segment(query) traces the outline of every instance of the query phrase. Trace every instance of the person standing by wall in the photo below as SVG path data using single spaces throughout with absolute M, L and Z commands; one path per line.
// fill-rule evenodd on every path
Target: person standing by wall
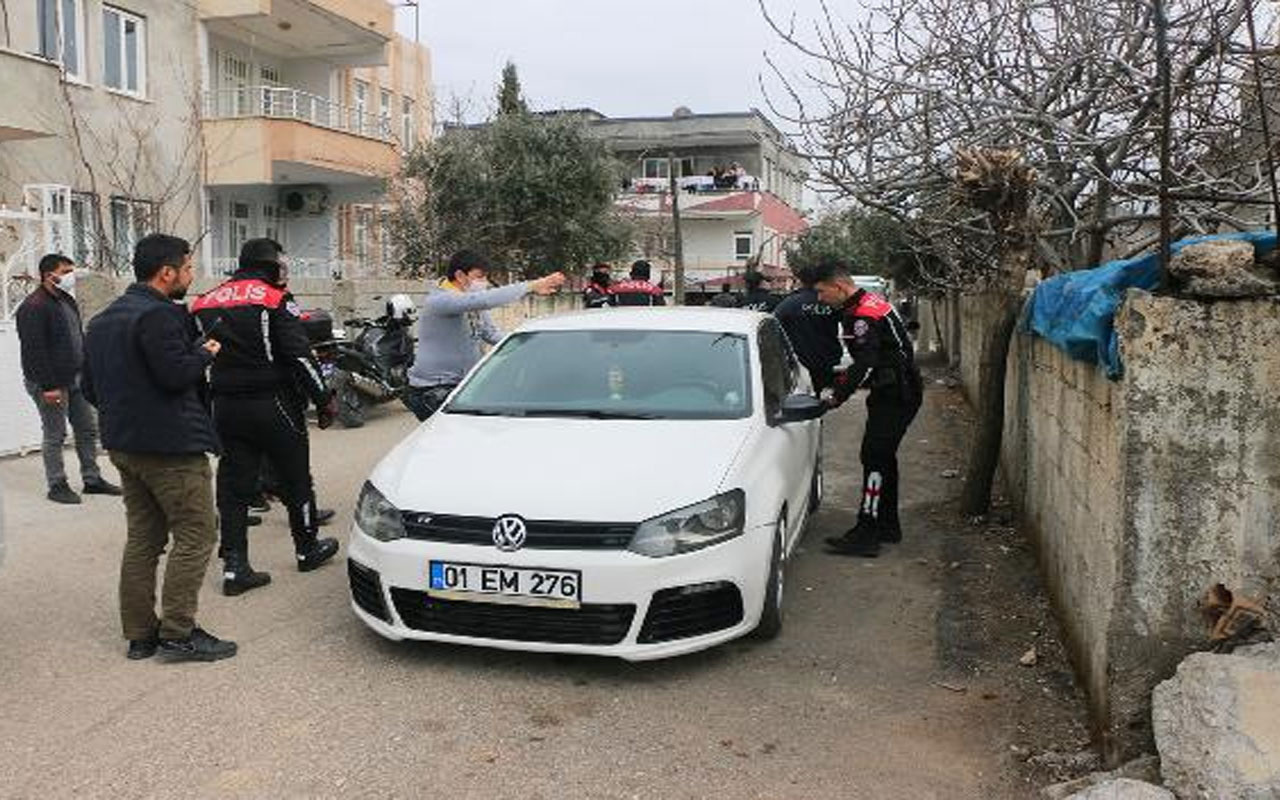
M 212 661 L 236 655 L 236 643 L 218 638 L 195 625 L 199 592 L 217 536 L 208 454 L 219 452 L 208 403 L 206 371 L 221 350 L 216 339 L 199 343 L 192 318 L 180 303 L 195 276 L 189 243 L 176 237 L 152 233 L 136 243 L 133 260 L 136 282 L 91 321 L 85 338 L 84 392 L 100 413 L 103 443 L 122 478 L 128 534 L 120 569 L 119 600 L 124 637 L 129 641 L 127 658 L 144 659 L 157 653 L 174 661 Z M 155 612 L 156 572 L 161 553 L 168 549 L 159 618 Z
M 854 364 L 845 372 L 836 374 L 828 406 L 839 407 L 859 388 L 868 387 L 866 426 L 860 452 L 864 472 L 863 491 L 856 525 L 842 536 L 825 540 L 833 552 L 868 557 L 877 557 L 881 543 L 897 543 L 902 537 L 898 511 L 899 475 L 896 451 L 923 401 L 923 383 L 914 359 L 914 351 L 904 323 L 890 302 L 857 286 L 843 261 L 821 261 L 813 272 L 814 285 L 821 302 L 840 310 L 844 341 Z
M 257 497 L 264 458 L 269 460 L 279 479 L 293 539 L 298 570 L 307 573 L 331 559 L 340 548 L 335 538 L 318 538 L 319 523 L 309 461 L 309 439 L 305 411 L 309 399 L 317 408 L 319 428 L 327 428 L 336 416 L 336 403 L 316 364 L 298 307 L 286 288 L 288 278 L 281 245 L 270 238 L 248 239 L 241 248 L 237 270 L 229 280 L 198 298 L 191 308 L 204 333 L 222 342 L 223 352 L 211 371 L 215 423 L 224 451 L 217 470 L 217 500 L 221 531 L 220 555 L 224 562 L 223 595 L 234 596 L 270 583 L 270 574 L 252 569 L 248 551 L 248 508 Z
M 80 504 L 81 498 L 69 485 L 64 464 L 63 449 L 68 421 L 73 431 L 85 494 L 120 495 L 122 490 L 103 478 L 97 463 L 97 426 L 93 410 L 82 393 L 83 331 L 79 308 L 72 294 L 76 275 L 74 262 L 63 254 L 50 253 L 39 261 L 40 284 L 18 307 L 16 318 L 25 388 L 34 401 L 40 416 L 42 429 L 42 453 L 48 489 L 47 499 L 62 504 Z
M 473 251 L 461 249 L 451 257 L 444 276 L 427 295 L 418 324 L 415 358 L 409 373 L 409 388 L 404 401 L 421 422 L 435 412 L 467 373 L 482 358 L 482 344 L 497 344 L 502 334 L 487 311 L 516 302 L 530 292 L 543 295 L 554 293 L 565 281 L 565 276 L 558 272 L 533 280 L 491 289 L 486 278 L 489 268 L 487 258 Z

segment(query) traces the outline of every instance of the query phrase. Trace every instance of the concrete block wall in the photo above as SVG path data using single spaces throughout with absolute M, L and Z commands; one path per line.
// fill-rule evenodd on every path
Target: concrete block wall
M 1016 333 L 1007 365 L 1002 466 L 1010 495 L 1036 548 L 1045 580 L 1072 651 L 1105 755 L 1114 762 L 1149 747 L 1150 690 L 1172 674 L 1183 656 L 1205 645 L 1208 630 L 1197 609 L 1199 597 L 1218 581 L 1255 598 L 1276 597 L 1280 586 L 1280 418 L 1276 408 L 1280 383 L 1280 315 L 1273 299 L 1204 303 L 1131 290 L 1116 319 L 1126 371 L 1121 382 L 1108 381 L 1098 366 L 1075 361 L 1041 339 Z

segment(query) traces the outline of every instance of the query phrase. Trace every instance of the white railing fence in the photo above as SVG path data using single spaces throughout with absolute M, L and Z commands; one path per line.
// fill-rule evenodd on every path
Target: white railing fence
M 204 118 L 209 119 L 226 119 L 256 117 L 298 120 L 326 128 L 385 141 L 392 141 L 391 121 L 385 117 L 336 102 L 328 98 L 298 89 L 286 87 L 253 86 L 209 91 L 204 93 Z

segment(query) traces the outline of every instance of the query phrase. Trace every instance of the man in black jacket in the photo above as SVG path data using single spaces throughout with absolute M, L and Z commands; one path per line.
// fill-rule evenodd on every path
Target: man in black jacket
M 637 260 L 631 266 L 629 279 L 615 284 L 611 288 L 614 306 L 658 306 L 665 305 L 664 293 L 662 289 L 650 282 L 651 266 L 647 261 Z
M 853 361 L 851 368 L 835 375 L 829 406 L 840 406 L 859 388 L 868 388 L 866 425 L 860 452 L 864 473 L 863 491 L 856 525 L 842 536 L 825 540 L 834 552 L 867 557 L 877 557 L 881 543 L 896 543 L 903 538 L 898 515 L 899 475 L 896 451 L 923 401 L 923 383 L 914 359 L 914 348 L 902 318 L 888 301 L 856 285 L 843 262 L 833 260 L 818 264 L 812 276 L 820 300 L 840 311 L 844 342 Z
M 763 288 L 762 284 L 768 280 L 764 274 L 754 270 L 748 270 L 744 276 L 744 283 L 746 287 L 746 292 L 738 305 L 739 308 L 767 313 L 771 313 L 779 302 L 779 297 Z
M 841 363 L 843 349 L 839 340 L 840 311 L 819 301 L 817 292 L 813 287 L 813 271 L 809 268 L 796 269 L 796 276 L 802 286 L 783 299 L 772 311 L 781 324 L 798 358 L 809 373 L 815 392 L 819 393 L 833 384 L 835 368 Z
M 80 376 L 83 359 L 83 332 L 79 308 L 72 295 L 75 277 L 73 260 L 61 254 L 47 254 L 39 262 L 40 285 L 19 306 L 16 317 L 25 387 L 37 406 L 42 426 L 42 453 L 48 488 L 48 499 L 63 504 L 79 504 L 82 498 L 68 485 L 63 456 L 63 448 L 68 420 L 73 430 L 85 494 L 119 495 L 122 490 L 103 479 L 97 463 L 97 428 L 92 409 L 82 393 Z
M 224 595 L 233 596 L 270 583 L 270 574 L 254 570 L 250 564 L 247 538 L 248 508 L 256 497 L 264 457 L 269 460 L 279 479 L 283 502 L 287 508 L 299 571 L 312 571 L 335 555 L 339 546 L 334 538 L 318 538 L 318 519 L 309 461 L 309 442 L 305 412 L 308 399 L 315 404 L 321 429 L 329 426 L 336 414 L 336 405 L 315 361 L 297 304 L 285 288 L 287 275 L 280 243 L 266 238 L 246 241 L 241 250 L 238 269 L 229 280 L 197 299 L 192 308 L 203 332 L 222 343 L 223 350 L 211 373 L 215 422 L 223 448 L 217 475 L 217 502 L 220 520 Z
M 85 395 L 99 410 L 103 443 L 122 478 L 127 521 L 127 538 L 121 565 L 119 592 L 121 617 L 130 660 L 150 657 L 158 651 L 169 660 L 213 661 L 235 655 L 236 645 L 205 632 L 195 624 L 199 592 L 217 536 L 208 454 L 219 451 L 208 406 L 204 373 L 219 351 L 216 340 L 200 344 L 189 313 L 177 301 L 185 295 L 194 275 L 189 243 L 176 237 L 153 233 L 137 242 L 133 261 L 137 283 L 90 321 L 85 339 L 86 358 L 83 379 Z M 159 558 L 168 546 L 160 618 L 155 613 L 156 570 Z

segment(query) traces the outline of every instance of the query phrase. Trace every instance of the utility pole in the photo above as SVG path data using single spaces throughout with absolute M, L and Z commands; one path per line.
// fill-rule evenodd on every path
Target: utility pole
M 668 160 L 669 186 L 669 193 L 671 201 L 674 242 L 675 280 L 673 299 L 675 305 L 683 305 L 685 300 L 685 274 L 679 205 L 679 194 L 676 176 L 676 161 L 674 151 L 669 151 Z

